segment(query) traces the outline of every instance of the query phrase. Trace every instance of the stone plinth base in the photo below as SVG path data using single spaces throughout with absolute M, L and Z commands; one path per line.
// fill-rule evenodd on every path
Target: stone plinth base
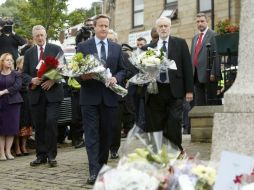
M 225 150 L 240 153 L 251 156 L 254 156 L 254 113 L 215 113 L 214 115 L 212 141 L 212 149 L 211 160 L 216 161 L 220 161 L 221 152 Z
M 189 116 L 191 123 L 191 141 L 194 142 L 211 142 L 213 126 L 213 121 L 214 113 L 223 111 L 223 106 L 196 106 L 189 112 Z

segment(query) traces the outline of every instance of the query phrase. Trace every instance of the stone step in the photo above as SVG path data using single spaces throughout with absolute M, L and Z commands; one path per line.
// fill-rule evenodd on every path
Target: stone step
M 221 113 L 223 110 L 223 106 L 196 106 L 189 112 L 189 116 L 191 123 L 191 141 L 194 142 L 211 142 L 212 137 L 213 119 L 214 113 Z

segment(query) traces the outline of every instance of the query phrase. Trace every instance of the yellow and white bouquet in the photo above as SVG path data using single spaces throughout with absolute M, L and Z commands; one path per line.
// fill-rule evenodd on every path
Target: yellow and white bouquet
M 95 74 L 93 78 L 94 79 L 99 81 L 103 83 L 109 88 L 117 94 L 123 97 L 128 93 L 127 89 L 124 88 L 117 84 L 111 85 L 108 84 L 108 79 L 112 77 L 112 75 L 109 68 L 106 69 L 104 65 L 106 64 L 102 62 L 104 60 L 101 60 L 95 56 L 90 54 L 85 57 L 84 58 L 82 53 L 78 53 L 73 56 L 73 57 L 70 62 L 64 69 L 64 75 L 70 77 L 78 77 L 84 74 L 94 73 Z

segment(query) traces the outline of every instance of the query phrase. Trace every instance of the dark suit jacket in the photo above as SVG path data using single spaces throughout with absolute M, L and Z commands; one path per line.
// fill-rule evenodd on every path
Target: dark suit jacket
M 179 98 L 181 98 L 185 96 L 186 92 L 193 92 L 193 74 L 191 62 L 190 55 L 187 44 L 185 40 L 177 37 L 170 36 L 169 38 L 168 45 L 168 57 L 170 60 L 174 60 L 176 64 L 177 70 L 175 70 L 169 69 L 169 75 L 170 85 L 171 91 L 174 97 Z M 152 43 L 146 46 L 145 46 L 143 50 L 147 50 L 148 47 L 155 48 L 157 47 L 157 43 Z
M 21 46 L 25 44 L 26 42 L 26 40 L 17 34 L 11 34 L 7 36 L 6 34 L 1 34 L 0 37 L 0 55 L 2 55 L 4 53 L 11 53 L 15 62 L 18 57 L 18 46 Z
M 80 102 L 81 105 L 98 105 L 102 103 L 102 101 L 105 105 L 110 106 L 117 106 L 118 102 L 118 95 L 108 88 L 101 82 L 91 79 L 93 80 L 91 80 L 81 81 Z M 108 41 L 108 56 L 106 62 L 106 67 L 110 69 L 112 76 L 116 77 L 118 85 L 119 83 L 120 85 L 125 78 L 126 74 L 123 68 L 122 52 L 121 47 L 121 46 L 117 44 L 110 41 Z M 99 55 L 98 54 L 94 38 L 89 39 L 89 40 L 79 43 L 77 48 L 77 52 L 82 52 L 84 56 L 85 56 L 89 54 L 95 55 Z
M 10 86 L 7 86 L 7 90 L 10 92 L 7 95 L 8 99 L 8 103 L 10 104 L 21 103 L 23 102 L 23 100 L 19 92 L 22 86 L 22 81 L 21 74 L 16 71 L 12 71 L 10 75 L 11 76 L 8 76 L 6 83 L 11 84 Z M 0 80 L 2 80 L 2 76 L 4 76 L 0 74 Z
M 51 88 L 50 90 L 43 92 L 44 90 L 39 86 L 38 86 L 33 90 L 29 90 L 30 102 L 32 104 L 37 104 L 39 100 L 41 93 L 45 93 L 46 99 L 50 102 L 58 102 L 62 101 L 64 96 L 63 87 L 61 83 L 55 83 Z M 35 46 L 26 51 L 24 58 L 24 72 L 26 80 L 31 81 L 32 79 L 33 78 L 37 76 L 37 72 L 36 67 L 38 63 L 38 57 L 37 46 Z M 51 55 L 56 57 L 59 53 L 63 53 L 62 49 L 58 46 L 53 44 L 47 43 L 45 49 L 43 59 L 47 56 Z
M 209 42 L 211 45 L 211 54 L 212 56 L 212 52 L 216 51 L 216 47 L 215 34 L 211 29 L 208 29 L 204 37 L 203 38 L 201 46 L 198 54 L 197 61 L 197 73 L 198 79 L 200 83 L 207 83 L 209 75 L 207 75 L 208 63 L 208 59 L 207 48 L 206 46 Z M 217 53 L 215 59 L 213 66 L 212 64 L 211 73 L 209 74 L 215 75 L 218 79 L 220 76 L 220 65 Z M 193 37 L 192 41 L 191 50 L 191 57 L 193 68 L 193 72 L 194 70 L 194 57 L 196 45 L 198 40 L 199 34 L 197 34 Z

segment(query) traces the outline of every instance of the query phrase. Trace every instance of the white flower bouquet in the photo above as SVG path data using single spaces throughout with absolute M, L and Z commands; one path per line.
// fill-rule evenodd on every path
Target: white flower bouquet
M 131 83 L 141 85 L 150 83 L 149 84 L 147 88 L 148 92 L 152 94 L 156 94 L 158 93 L 158 89 L 156 81 L 156 77 L 159 75 L 161 67 L 162 69 L 162 66 L 164 70 L 169 68 L 168 66 L 170 61 L 166 58 L 164 54 L 166 54 L 161 50 L 154 49 L 149 47 L 147 51 L 140 53 L 142 54 L 133 53 L 129 59 L 132 64 L 138 69 L 139 69 L 139 73 L 132 77 L 128 82 Z
M 94 189 L 97 190 L 125 190 L 129 189 L 160 190 L 164 190 L 168 189 L 170 180 L 173 174 L 171 169 L 171 165 L 175 162 L 180 151 L 173 148 L 168 144 L 164 142 L 159 142 L 164 139 L 154 135 L 145 133 L 140 129 L 135 126 L 129 133 L 126 141 L 120 150 L 121 154 L 121 158 L 116 168 L 104 167 L 100 172 L 97 179 Z
M 159 173 L 158 169 L 154 166 L 147 163 L 137 162 L 135 163 L 127 163 L 119 165 L 115 168 L 113 168 L 106 166 L 103 167 L 98 176 L 94 188 L 94 190 L 127 190 L 131 189 L 146 190 L 155 190 L 159 189 L 160 185 L 160 182 L 163 177 L 163 172 Z
M 78 77 L 83 74 L 96 73 L 103 72 L 105 69 L 101 61 L 93 55 L 88 55 L 84 58 L 82 53 L 79 53 L 75 54 L 68 64 L 65 66 L 64 70 L 64 74 L 65 76 L 74 77 Z
M 100 81 L 117 94 L 123 97 L 128 93 L 127 89 L 124 88 L 117 84 L 111 85 L 109 85 L 108 80 L 108 79 L 112 77 L 112 75 L 109 69 L 110 68 L 105 69 L 103 62 L 93 55 L 88 55 L 84 58 L 82 53 L 78 53 L 73 56 L 73 57 L 70 62 L 63 70 L 64 70 L 64 74 L 63 75 L 70 77 L 78 77 L 84 74 L 94 73 L 94 79 Z

